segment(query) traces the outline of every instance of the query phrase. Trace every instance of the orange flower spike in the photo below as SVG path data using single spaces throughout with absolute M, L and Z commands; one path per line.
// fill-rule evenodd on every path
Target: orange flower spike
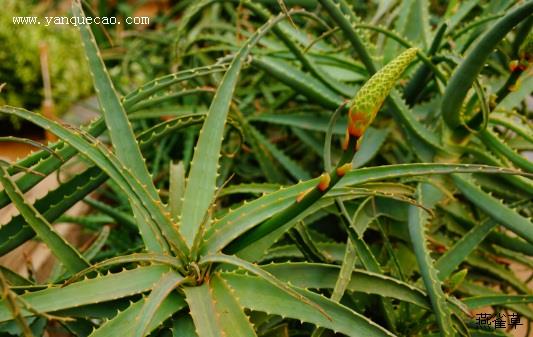
M 351 163 L 347 163 L 341 166 L 336 169 L 336 172 L 339 177 L 342 177 L 348 172 L 352 169 L 352 165 Z
M 379 109 L 401 75 L 410 63 L 415 59 L 418 49 L 416 48 L 410 48 L 405 51 L 372 76 L 360 89 L 352 101 L 349 111 L 348 131 L 350 135 L 355 137 L 360 138 L 374 119 Z
M 318 182 L 317 188 L 322 192 L 326 191 L 329 186 L 331 179 L 329 173 L 323 173 L 320 177 L 319 184 Z

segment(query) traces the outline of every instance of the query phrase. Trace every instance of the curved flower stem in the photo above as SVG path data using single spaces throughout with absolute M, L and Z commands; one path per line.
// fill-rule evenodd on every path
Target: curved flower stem
M 284 224 L 290 221 L 311 206 L 329 191 L 344 175 L 351 167 L 351 161 L 356 152 L 356 146 L 358 137 L 353 136 L 349 136 L 348 141 L 348 145 L 344 151 L 342 156 L 337 166 L 328 173 L 322 174 L 319 182 L 315 187 L 308 191 L 303 195 L 299 196 L 293 204 L 284 210 L 258 226 L 250 230 L 244 234 L 237 240 L 229 244 L 224 251 L 229 254 L 234 254 L 238 252 Z

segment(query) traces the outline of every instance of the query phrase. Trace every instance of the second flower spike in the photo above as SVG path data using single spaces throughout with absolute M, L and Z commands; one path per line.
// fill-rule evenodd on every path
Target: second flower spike
M 373 75 L 361 88 L 353 99 L 349 109 L 349 115 L 346 145 L 347 145 L 349 136 L 360 138 L 368 127 L 371 124 L 384 101 L 403 72 L 416 56 L 418 48 L 409 48 Z

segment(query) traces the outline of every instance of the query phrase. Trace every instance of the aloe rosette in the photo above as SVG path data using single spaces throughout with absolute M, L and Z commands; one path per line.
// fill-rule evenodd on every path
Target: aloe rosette
M 0 113 L 23 119 L 56 134 L 62 140 L 13 164 L 0 162 L 0 207 L 12 204 L 21 212 L 0 228 L 0 257 L 37 235 L 61 264 L 44 283 L 35 283 L 0 265 L 0 335 L 43 336 L 49 319 L 79 337 L 134 336 L 246 337 L 307 335 L 321 337 L 326 329 L 349 336 L 388 337 L 394 336 L 480 334 L 464 324 L 471 318 L 466 311 L 486 305 L 509 308 L 532 321 L 530 290 L 505 266 L 490 261 L 500 256 L 531 265 L 533 235 L 529 212 L 533 187 L 530 163 L 519 153 L 533 137 L 522 108 L 523 96 L 502 85 L 486 131 L 465 139 L 464 156 L 447 153 L 445 110 L 434 108 L 450 104 L 454 80 L 446 78 L 458 61 L 454 49 L 464 53 L 464 65 L 454 71 L 478 82 L 481 87 L 497 76 L 508 84 L 518 83 L 520 72 L 507 70 L 508 60 L 524 60 L 531 20 L 524 19 L 533 8 L 532 1 L 492 7 L 464 2 L 448 12 L 449 20 L 432 31 L 425 1 L 404 1 L 394 20 L 394 30 L 359 19 L 346 0 L 296 1 L 303 9 L 287 9 L 275 17 L 270 11 L 276 0 L 261 1 L 266 7 L 250 0 L 211 6 L 219 1 L 199 0 L 180 14 L 178 33 L 183 59 L 159 77 L 121 97 L 123 86 L 114 87 L 116 68 L 109 72 L 90 26 L 79 26 L 102 115 L 99 119 L 77 129 L 20 108 L 0 106 Z M 78 155 L 88 167 L 32 204 L 22 194 Z M 103 228 L 86 251 L 71 245 L 52 228 L 54 223 L 72 220 L 91 230 Z M 375 54 L 372 40 L 358 36 L 365 29 L 384 35 L 383 60 L 393 60 L 380 69 L 371 56 Z M 317 19 L 310 11 L 320 2 L 325 22 L 336 28 L 323 32 L 324 27 L 306 26 L 309 36 L 296 34 L 302 21 Z M 493 47 L 521 20 L 525 20 L 510 37 L 513 47 L 507 58 L 493 58 Z M 244 18 L 243 40 L 220 33 L 220 21 Z M 273 142 L 267 123 L 283 125 L 287 139 L 302 143 L 284 147 L 285 141 Z M 84 217 L 65 216 L 65 211 L 83 199 L 96 211 Z M 230 132 L 235 129 L 251 149 L 224 157 L 224 148 L 241 148 Z M 108 181 L 105 204 L 87 196 Z M 505 295 L 480 285 L 480 280 L 506 289 L 512 286 L 514 295 Z M 373 122 L 385 102 L 395 118 Z M 330 147 L 333 135 L 346 136 L 341 150 Z M 416 56 L 421 60 L 419 70 L 404 74 Z M 270 53 L 275 38 L 287 48 Z M 350 43 L 350 54 L 336 48 L 344 40 Z M 75 1 L 74 16 L 84 16 L 80 1 Z M 484 14 L 470 23 L 470 10 Z M 337 117 L 347 111 L 347 123 L 337 123 Z M 487 60 L 487 67 L 475 70 L 480 59 Z M 218 63 L 210 56 L 222 53 L 226 56 Z M 509 140 L 502 127 L 519 136 Z M 156 119 L 171 113 L 176 115 L 165 122 Z M 135 47 L 144 52 L 150 39 Z M 314 33 L 323 33 L 312 42 L 306 39 Z M 518 188 L 509 192 L 504 179 Z M 364 83 L 354 96 L 354 83 Z M 480 71 L 492 75 L 475 80 Z M 405 86 L 397 84 L 401 78 L 410 78 Z M 499 225 L 518 235 L 496 230 Z M 129 53 L 125 64 L 137 62 Z M 280 113 L 292 107 L 304 111 Z M 324 161 L 324 168 L 317 168 L 316 159 Z M 318 133 L 326 134 L 323 148 Z M 331 163 L 336 154 L 339 158 L 335 167 Z

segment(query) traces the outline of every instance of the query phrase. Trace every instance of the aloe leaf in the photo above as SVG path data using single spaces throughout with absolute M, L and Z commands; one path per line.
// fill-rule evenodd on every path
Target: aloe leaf
M 530 16 L 533 11 L 533 1 L 526 1 L 521 5 L 509 12 L 495 23 L 479 40 L 469 53 L 461 64 L 456 68 L 449 81 L 444 94 L 441 107 L 443 119 L 451 129 L 455 129 L 459 127 L 464 123 L 460 112 L 462 108 L 464 100 L 470 88 L 485 64 L 488 57 L 492 52 L 496 46 L 506 35 L 510 30 L 523 20 Z
M 293 203 L 298 193 L 303 192 L 317 183 L 317 178 L 303 183 L 300 183 L 288 188 L 283 189 L 256 199 L 230 212 L 219 220 L 215 220 L 213 224 L 206 233 L 205 238 L 205 242 L 202 246 L 201 253 L 215 253 L 219 251 L 226 245 L 242 233 L 287 207 Z
M 110 274 L 74 283 L 64 287 L 58 286 L 52 286 L 43 290 L 31 292 L 19 296 L 34 309 L 39 312 L 51 312 L 89 304 L 98 303 L 138 294 L 151 289 L 154 283 L 162 277 L 160 276 L 169 270 L 168 266 L 154 265 L 155 266 L 140 267 L 133 270 L 126 270 L 116 274 Z M 0 301 L 0 322 L 6 321 L 11 319 L 11 314 L 5 305 L 4 301 Z M 26 317 L 32 314 L 27 311 L 22 311 Z
M 158 216 L 162 223 L 168 221 L 162 214 L 161 204 L 160 206 L 149 196 L 143 199 L 144 202 L 148 201 L 145 205 L 141 206 L 141 202 L 137 199 L 139 194 L 148 194 L 137 179 L 131 175 L 131 172 L 124 168 L 120 162 L 109 150 L 98 143 L 88 143 L 81 135 L 78 131 L 74 132 L 62 126 L 39 115 L 23 109 L 14 108 L 5 106 L 1 108 L 1 111 L 9 114 L 13 114 L 25 119 L 29 120 L 51 131 L 66 141 L 89 158 L 123 188 L 125 193 L 129 195 L 133 203 L 133 208 L 140 210 L 144 207 L 148 207 L 152 206 L 152 214 L 147 214 L 146 210 L 142 216 L 145 220 L 138 222 L 142 234 L 150 249 L 157 251 L 161 248 L 162 241 L 155 224 L 149 219 L 153 216 Z
M 176 254 L 181 255 L 188 251 L 184 240 L 166 215 L 161 203 L 154 200 L 142 185 L 111 151 L 96 140 L 85 140 L 83 132 L 70 130 L 65 127 L 42 116 L 23 109 L 5 106 L 0 108 L 1 112 L 15 115 L 30 121 L 50 131 L 66 141 L 81 152 L 85 156 L 91 160 L 113 179 L 128 196 L 133 208 L 138 212 L 137 222 L 144 240 L 150 250 L 157 252 L 165 251 L 166 243 L 161 235 L 160 230 L 164 232 L 165 237 L 174 245 L 171 246 Z
M 360 238 L 362 238 L 364 233 L 372 221 L 374 221 L 379 215 L 374 213 L 374 208 L 373 197 L 369 197 L 362 201 L 359 205 L 355 212 L 351 221 L 352 226 Z
M 372 272 L 382 274 L 383 271 L 378 261 L 362 237 L 356 236 L 353 230 L 354 224 L 351 220 L 343 203 L 340 198 L 336 198 L 336 204 L 343 216 L 342 221 L 344 221 L 346 230 L 347 230 L 350 241 L 354 248 L 365 269 Z M 394 331 L 396 330 L 392 304 L 388 301 L 382 298 L 379 302 L 379 306 L 383 313 L 387 326 Z
M 198 286 L 192 287 L 184 287 L 183 290 L 185 294 L 187 303 L 189 307 L 191 315 L 195 324 L 196 330 L 199 337 L 224 337 L 224 332 L 221 328 L 220 316 L 218 315 L 208 281 Z
M 364 137 L 362 138 L 359 150 L 356 153 L 352 161 L 353 168 L 358 168 L 365 165 L 376 156 L 390 133 L 390 129 L 378 129 L 369 127 L 366 132 Z
M 146 166 L 125 111 L 116 93 L 113 85 L 102 60 L 96 42 L 89 25 L 84 24 L 79 27 L 95 88 L 100 104 L 112 142 L 113 147 L 116 155 L 123 165 L 127 167 L 132 174 L 140 183 L 154 201 L 160 202 L 159 196 L 156 190 Z M 165 245 L 162 240 L 157 238 L 160 234 L 156 233 L 149 235 L 149 231 L 144 231 L 143 236 L 146 238 L 149 249 L 158 251 L 166 249 Z M 74 15 L 80 18 L 85 18 L 80 2 L 74 2 L 73 7 Z M 143 211 L 136 206 L 131 207 L 136 217 L 143 218 Z M 150 241 L 160 241 L 156 244 Z M 150 238 L 150 236 L 155 236 L 155 238 Z M 172 226 L 169 227 L 173 230 Z
M 484 130 L 479 133 L 480 137 L 486 145 L 500 153 L 514 163 L 518 167 L 530 172 L 533 172 L 533 163 L 526 158 L 517 153 L 496 136 L 492 131 L 488 130 Z
M 460 238 L 457 242 L 440 257 L 435 264 L 435 268 L 437 268 L 439 272 L 439 279 L 443 281 L 449 277 L 450 275 L 461 262 L 465 260 L 470 253 L 477 248 L 477 246 L 481 243 L 497 224 L 497 222 L 492 220 L 484 221 L 484 222 L 473 228 L 465 235 Z
M 491 166 L 466 164 L 444 164 L 422 163 L 417 163 L 413 164 L 384 165 L 384 166 L 355 169 L 347 173 L 339 183 L 338 187 L 354 185 L 391 178 L 397 178 L 405 176 L 429 175 L 440 174 L 463 173 L 473 172 L 492 174 L 505 174 L 528 175 L 528 174 L 517 170 Z
M 248 119 L 251 121 L 267 122 L 275 124 L 291 126 L 307 130 L 327 132 L 328 119 L 320 116 L 315 116 L 308 114 L 272 114 L 264 113 L 257 116 L 253 116 Z M 376 155 L 390 133 L 390 129 L 377 129 L 370 126 L 361 140 L 359 151 L 356 153 L 352 162 L 355 167 L 362 167 L 372 159 Z M 346 121 L 339 121 L 333 126 L 332 133 L 341 135 L 345 133 L 347 125 Z
M 341 1 L 337 0 L 319 0 L 320 3 L 345 34 L 347 38 L 355 49 L 371 76 L 377 70 L 371 57 L 364 45 L 363 42 L 353 27 L 357 24 L 357 23 L 352 13 L 344 13 Z
M 286 155 L 283 151 L 279 149 L 261 134 L 259 131 L 252 127 L 249 128 L 252 134 L 257 140 L 261 146 L 265 147 L 280 164 L 297 180 L 303 180 L 310 179 L 309 173 L 299 166 L 299 164 Z
M 128 95 L 124 101 L 124 106 L 126 110 L 130 109 L 133 103 L 147 97 L 156 92 L 165 88 L 170 85 L 198 77 L 225 70 L 228 66 L 223 64 L 211 66 L 189 69 L 155 79 Z M 17 162 L 16 165 L 27 168 L 32 167 L 32 171 L 39 172 L 48 175 L 60 167 L 64 163 L 58 157 L 66 161 L 77 154 L 77 150 L 61 140 L 48 147 L 56 152 L 56 156 L 51 156 L 45 151 L 36 152 Z M 21 191 L 25 192 L 34 186 L 45 178 L 40 176 L 32 174 L 25 174 L 17 180 L 17 184 Z M 104 119 L 100 118 L 86 127 L 86 131 L 93 136 L 96 137 L 106 130 Z M 0 190 L 0 207 L 7 205 L 10 201 L 5 192 Z M 10 174 L 14 173 L 13 169 L 9 168 L 8 170 Z
M 293 39 L 293 33 L 289 28 L 287 23 L 281 23 L 274 27 L 273 31 L 278 37 L 287 47 L 295 57 L 301 62 L 302 66 L 322 82 L 329 88 L 342 95 L 349 96 L 351 94 L 345 86 L 322 69 L 316 64 L 312 58 L 307 56 L 298 46 Z M 245 6 L 266 21 L 271 17 L 271 13 L 259 5 L 248 0 L 243 2 Z
M 0 136 L 0 143 L 3 142 L 11 142 L 24 144 L 38 148 L 44 151 L 53 156 L 56 156 L 57 159 L 62 160 L 55 151 L 47 146 L 36 141 L 30 139 L 11 136 Z
M 209 255 L 201 258 L 200 264 L 214 263 L 212 262 L 224 263 L 233 265 L 243 269 L 256 275 L 267 281 L 278 288 L 302 302 L 307 304 L 313 307 L 326 316 L 327 316 L 321 308 L 308 300 L 302 296 L 284 283 L 280 281 L 273 276 L 269 273 L 253 264 L 249 262 L 234 256 L 225 255 L 221 254 L 215 255 Z
M 327 130 L 329 118 L 320 116 L 312 115 L 307 113 L 289 114 L 275 114 L 263 113 L 259 115 L 249 117 L 249 121 L 255 121 L 266 122 L 275 124 L 291 126 L 307 130 L 326 132 Z M 342 120 L 337 122 L 333 129 L 333 134 L 344 134 L 347 126 L 347 122 Z
M 472 146 L 468 146 L 470 147 L 466 147 L 466 150 L 471 153 L 477 158 L 479 158 L 480 162 L 484 164 L 495 166 L 506 166 L 503 161 L 498 158 L 490 153 L 485 151 L 482 151 Z M 514 186 L 519 188 L 530 195 L 533 194 L 533 181 L 524 177 L 514 176 L 506 176 L 508 175 L 502 177 Z
M 328 315 L 329 319 L 312 307 L 289 295 L 269 282 L 261 278 L 243 275 L 228 273 L 223 273 L 219 275 L 239 294 L 239 301 L 243 306 L 252 310 L 260 311 L 292 318 L 311 323 L 318 327 L 322 327 L 351 336 L 363 337 L 394 336 L 394 335 L 368 319 L 352 310 L 344 306 L 312 292 L 297 288 L 292 288 L 297 292 L 324 309 Z M 257 294 L 268 294 L 268 296 L 262 296 L 258 297 Z
M 487 241 L 492 244 L 495 244 L 502 247 L 531 256 L 533 256 L 533 245 L 522 239 L 517 237 L 511 236 L 502 232 L 492 231 L 487 236 Z M 476 220 L 462 210 L 457 207 L 457 204 L 455 204 L 456 207 L 451 207 L 447 205 L 439 205 L 443 210 L 452 216 L 457 220 L 459 224 L 467 230 L 469 230 L 477 226 L 478 224 Z
M 426 49 L 430 43 L 429 38 L 430 33 L 428 8 L 430 3 L 426 0 L 409 0 L 407 1 L 402 1 L 400 6 L 399 15 L 396 20 L 394 29 L 398 32 L 412 41 L 416 41 L 420 44 L 419 47 Z M 386 58 L 392 58 L 397 52 L 393 45 L 389 42 L 386 47 L 384 52 Z
M 1 164 L 0 166 L 0 182 L 3 186 L 6 192 L 14 204 L 26 221 L 49 248 L 57 259 L 61 261 L 64 266 L 72 273 L 77 272 L 89 266 L 89 264 L 77 250 L 73 247 L 55 231 L 51 225 L 31 204 L 27 203 L 23 194 L 18 188 L 5 169 Z
M 458 289 L 462 292 L 469 295 L 477 297 L 494 296 L 501 296 L 501 293 L 493 289 L 465 280 Z M 513 304 L 502 304 L 502 306 L 510 309 L 530 319 L 533 319 L 533 311 L 530 307 L 530 305 L 515 303 Z
M 181 283 L 186 279 L 174 271 L 171 271 L 166 274 L 162 275 L 161 279 L 155 284 L 150 294 L 147 298 L 138 314 L 135 318 L 136 325 L 133 337 L 143 337 L 150 332 L 150 323 L 160 309 L 160 307 L 171 292 Z
M 506 258 L 509 258 L 520 264 L 521 264 L 529 268 L 533 269 L 533 260 L 522 254 L 496 245 L 492 245 L 492 247 L 496 253 Z
M 522 103 L 526 97 L 528 97 L 531 91 L 531 87 L 533 86 L 533 76 L 532 78 L 526 70 L 510 87 L 503 87 L 502 90 L 505 90 L 506 95 L 501 97 L 501 101 L 494 110 L 506 110 L 511 111 L 511 110 L 519 108 Z M 513 73 L 511 76 L 515 75 Z
M 297 92 L 302 94 L 311 100 L 329 109 L 336 109 L 342 102 L 342 98 L 332 91 L 319 81 L 313 77 L 295 68 L 284 62 L 276 60 L 270 57 L 261 57 L 255 56 L 252 60 L 252 65 L 264 71 L 281 82 L 290 87 Z
M 248 260 L 255 261 L 261 259 L 270 247 L 288 230 L 295 224 L 308 216 L 312 215 L 324 208 L 329 206 L 333 203 L 335 198 L 339 197 L 343 199 L 348 200 L 358 197 L 364 197 L 368 195 L 364 193 L 360 195 L 352 193 L 348 191 L 346 192 L 337 189 L 332 191 L 331 194 L 320 200 L 299 215 L 272 232 L 258 240 L 252 245 L 249 246 L 238 252 L 238 255 Z M 271 204 L 266 204 L 259 209 L 262 212 L 252 211 L 250 215 L 246 214 L 245 219 L 236 222 L 230 221 L 240 226 L 242 221 L 253 223 L 267 214 L 262 211 L 268 212 L 272 211 Z M 276 208 L 291 202 L 290 197 L 289 200 L 285 199 L 276 200 L 272 201 L 273 205 L 276 205 Z M 224 239 L 224 235 L 216 238 L 217 239 Z M 240 216 L 241 212 L 236 212 L 236 216 Z M 337 261 L 343 261 L 340 256 Z M 339 251 L 338 255 L 343 255 Z
M 407 48 L 412 48 L 417 45 L 406 38 L 395 32 L 382 27 L 372 25 L 364 24 L 358 24 L 353 28 L 361 29 L 365 29 L 375 31 L 385 35 L 399 43 L 401 45 Z M 441 82 L 445 82 L 446 78 L 444 74 L 434 65 L 429 57 L 422 51 L 418 49 L 417 54 L 426 67 L 432 71 Z
M 323 198 L 292 219 L 273 231 L 265 235 L 250 245 L 238 251 L 237 255 L 242 258 L 247 260 L 254 261 L 260 260 L 262 258 L 269 248 L 282 238 L 284 234 L 297 224 L 309 216 L 311 216 L 323 209 L 330 206 L 334 203 L 334 198 Z M 289 198 L 293 200 L 288 200 L 289 204 L 294 200 L 293 198 Z M 357 196 L 352 196 L 347 198 L 350 199 L 354 198 Z M 256 219 L 252 220 L 256 222 Z
M 238 184 L 225 187 L 220 193 L 219 196 L 223 196 L 235 194 L 252 194 L 259 195 L 274 192 L 280 189 L 281 185 L 273 183 L 244 183 L 242 184 Z
M 71 187 L 60 186 L 55 194 L 49 198 L 48 195 L 39 201 L 42 205 L 57 204 L 53 212 L 59 214 L 67 209 L 77 201 L 81 199 L 93 189 L 97 187 L 106 179 L 106 175 L 98 174 L 98 170 L 95 170 L 95 177 L 89 176 L 86 182 L 87 186 L 80 185 L 77 189 L 75 184 L 69 185 Z M 142 133 L 139 137 L 140 148 L 146 148 L 154 141 L 178 128 L 194 124 L 203 121 L 204 116 L 187 115 L 162 123 Z M 18 217 L 0 229 L 3 237 L 10 237 L 10 239 L 3 242 L 0 248 L 0 254 L 7 252 L 18 246 L 33 236 L 33 231 L 28 227 L 21 227 L 22 223 L 18 219 L 23 217 Z M 20 161 L 20 164 L 25 166 L 36 165 L 33 169 L 46 174 L 50 173 L 59 167 L 62 163 L 54 156 L 42 157 L 48 154 L 40 151 Z M 148 90 L 162 87 L 169 81 L 174 83 L 210 73 L 209 69 L 203 71 L 199 68 L 180 72 L 167 76 L 171 79 L 158 85 L 157 81 L 146 86 Z M 60 140 L 57 144 L 51 147 L 57 151 L 57 156 L 67 160 L 77 153 L 76 149 Z M 27 174 L 17 180 L 17 184 L 22 191 L 26 191 L 40 181 L 43 177 Z M 94 136 L 101 133 L 106 129 L 102 119 L 100 119 L 90 125 L 87 132 Z M 5 191 L 0 191 L 0 208 L 8 203 L 9 199 Z M 55 220 L 56 216 L 47 217 L 51 209 L 47 209 L 43 215 L 50 221 Z M 70 195 L 70 187 L 75 192 Z M 39 209 L 39 205 L 35 204 L 36 208 Z M 83 178 L 79 177 L 83 183 Z M 65 193 L 63 198 L 61 193 Z
M 261 197 L 234 210 L 220 219 L 215 219 L 205 236 L 205 241 L 201 248 L 202 253 L 216 253 L 242 234 L 295 202 L 297 195 L 302 192 L 317 184 L 318 179 L 312 179 Z M 356 169 L 348 172 L 339 182 L 333 190 L 343 187 L 356 185 L 386 179 L 398 178 L 406 176 L 445 174 L 464 172 L 509 173 L 524 174 L 515 170 L 481 165 L 461 164 L 401 164 L 395 165 Z M 288 222 L 283 221 L 271 231 Z
M 51 156 L 45 151 L 40 151 L 30 155 L 24 159 L 17 162 L 17 165 L 30 168 L 34 171 L 47 175 L 51 173 L 61 166 L 64 162 L 56 157 L 60 157 L 65 161 L 73 157 L 77 152 L 75 149 L 61 141 L 49 147 L 55 151 L 57 156 Z M 17 185 L 22 192 L 26 192 L 31 188 L 44 179 L 44 177 L 32 174 L 26 174 L 17 179 Z M 95 135 L 97 130 L 100 134 L 105 128 L 105 124 L 102 122 L 97 124 L 94 128 L 87 130 L 91 135 Z M 7 205 L 10 201 L 5 191 L 0 191 L 0 207 Z M 13 170 L 8 169 L 9 173 L 14 174 Z
M 9 285 L 12 286 L 29 286 L 33 284 L 31 281 L 23 277 L 22 276 L 6 267 L 0 265 L 0 272 L 6 280 Z
M 319 249 L 312 238 L 308 229 L 303 221 L 299 221 L 294 227 L 289 230 L 288 234 L 291 239 L 307 260 L 315 262 L 328 262 L 330 261 Z
M 428 220 L 428 217 L 425 210 L 412 204 L 409 208 L 409 217 L 408 224 L 411 241 L 413 248 L 424 283 L 428 292 L 439 328 L 441 336 L 446 337 L 451 337 L 455 335 L 451 318 L 451 312 L 446 302 L 446 298 L 442 289 L 442 285 L 438 278 L 437 271 L 434 267 L 431 257 L 426 245 L 425 230 L 425 226 Z M 426 193 L 429 193 L 422 183 L 417 187 L 418 201 L 426 207 L 433 207 L 432 202 L 427 199 Z
M 62 317 L 70 317 L 86 319 L 110 319 L 116 316 L 119 311 L 123 311 L 127 309 L 132 303 L 131 297 L 126 297 L 117 300 L 113 300 L 94 304 L 88 304 L 77 307 L 73 307 L 63 310 L 55 311 L 53 314 Z
M 231 333 L 231 336 L 240 337 L 255 337 L 257 336 L 253 328 L 244 312 L 244 309 L 238 301 L 238 294 L 234 289 L 230 288 L 224 279 L 217 274 L 210 280 L 210 286 L 215 303 L 215 305 L 223 330 Z
M 61 214 L 67 210 L 78 201 L 82 199 L 105 181 L 108 177 L 96 166 L 90 168 L 71 179 L 35 202 L 34 207 L 50 222 L 55 221 Z M 139 144 L 143 150 L 150 147 L 157 140 L 181 128 L 200 123 L 204 120 L 204 116 L 186 115 L 161 123 L 141 133 L 138 137 Z M 7 253 L 33 237 L 34 233 L 32 229 L 26 224 L 21 216 L 16 216 L 0 228 L 0 236 L 8 239 L 0 243 L 0 255 Z M 5 193 L 3 190 L 0 194 Z
M 160 94 L 148 97 L 147 99 L 134 105 L 134 106 L 128 109 L 128 113 L 130 113 L 130 119 L 137 118 L 143 115 L 142 111 L 152 111 L 156 113 L 161 110 L 157 109 L 156 111 L 149 109 L 166 102 L 171 102 L 177 98 L 185 96 L 194 94 L 207 93 L 212 93 L 214 89 L 207 87 L 197 87 L 199 88 L 177 90 L 169 93 Z M 174 109 L 169 109 L 169 112 L 173 110 Z M 173 112 L 177 114 L 177 111 Z
M 522 237 L 530 243 L 533 244 L 533 224 L 527 219 L 503 204 L 495 198 L 487 194 L 463 176 L 453 174 L 452 179 L 464 196 L 502 225 Z
M 89 261 L 91 261 L 102 249 L 109 237 L 110 231 L 110 226 L 106 225 L 101 229 L 96 237 L 91 244 L 87 249 L 83 251 L 83 256 Z
M 440 140 L 438 139 L 436 134 L 427 128 L 418 120 L 414 116 L 409 110 L 408 106 L 397 92 L 393 91 L 391 94 L 391 97 L 389 101 L 393 110 L 397 115 L 401 122 L 406 125 L 406 128 L 426 144 L 430 145 L 433 149 L 440 150 L 446 152 L 442 146 Z
M 296 245 L 288 244 L 290 245 L 278 245 L 264 251 L 262 256 L 257 260 L 264 263 L 280 259 L 283 260 L 293 260 L 298 259 L 305 258 L 301 251 L 300 251 Z M 329 260 L 340 263 L 343 259 L 344 253 L 344 244 L 329 242 L 317 242 L 315 244 L 322 254 L 328 257 Z
M 163 76 L 150 81 L 128 94 L 122 99 L 122 103 L 127 110 L 134 107 L 138 103 L 169 87 L 177 83 L 198 77 L 225 71 L 228 67 L 228 64 L 223 63 L 190 69 L 187 69 L 176 73 Z
M 84 201 L 85 202 L 96 210 L 97 210 L 109 216 L 119 224 L 124 225 L 131 228 L 137 228 L 137 226 L 134 219 L 128 214 L 104 203 L 94 199 L 90 198 L 85 198 Z
M 125 111 L 117 95 L 112 82 L 102 60 L 93 34 L 88 24 L 81 24 L 79 27 L 94 84 L 95 90 L 100 103 L 100 108 L 104 116 L 116 155 L 131 171 L 140 181 L 145 187 L 154 200 L 158 200 L 159 198 L 151 177 L 148 171 L 133 132 L 132 128 Z M 73 14 L 80 19 L 85 18 L 80 1 L 74 3 L 73 8 Z
M 172 329 L 171 327 L 173 337 L 198 337 L 194 324 L 191 317 L 188 313 L 184 313 L 178 317 L 173 320 Z
M 493 14 L 495 15 L 484 16 L 477 18 L 471 22 L 465 25 L 460 29 L 457 30 L 451 34 L 450 35 L 456 40 L 464 34 L 468 32 L 472 29 L 476 28 L 486 23 L 499 18 L 503 16 L 503 14 Z M 480 30 L 477 30 L 474 34 L 478 32 Z
M 0 291 L 2 295 L 1 297 L 5 305 L 11 313 L 14 321 L 17 327 L 21 330 L 21 334 L 25 337 L 32 337 L 34 336 L 30 328 L 29 323 L 21 313 L 20 306 L 21 308 L 22 304 L 16 294 L 11 290 L 9 285 L 1 270 L 0 271 Z
M 126 255 L 121 255 L 104 260 L 94 264 L 88 268 L 81 271 L 76 274 L 71 276 L 69 280 L 65 283 L 68 285 L 91 272 L 101 270 L 108 267 L 122 264 L 133 263 L 149 262 L 156 263 L 169 266 L 170 267 L 178 269 L 178 270 L 182 268 L 181 262 L 176 258 L 172 256 L 164 255 L 159 255 L 148 253 L 136 253 L 132 254 Z
M 494 306 L 508 304 L 525 303 L 523 304 L 533 303 L 533 295 L 489 295 L 487 296 L 479 296 L 464 298 L 461 301 L 465 304 L 472 309 L 480 308 L 490 306 Z
M 348 288 L 353 272 L 357 256 L 355 248 L 349 239 L 346 244 L 345 253 L 337 279 L 334 285 L 333 292 L 330 297 L 334 302 L 340 302 L 345 292 Z M 324 329 L 322 328 L 318 328 L 313 332 L 312 337 L 321 337 L 323 333 Z M 290 283 L 292 284 L 298 285 L 292 282 Z
M 295 127 L 291 127 L 291 132 L 304 144 L 312 151 L 316 154 L 320 156 L 322 155 L 322 146 L 316 136 L 315 136 L 300 129 Z
M 276 182 L 280 183 L 286 181 L 286 178 L 281 170 L 275 163 L 273 159 L 271 154 L 263 147 L 259 143 L 258 139 L 254 135 L 254 127 L 243 119 L 243 126 L 246 138 L 250 145 L 252 149 L 262 171 L 268 182 Z
M 525 125 L 519 121 L 513 119 L 504 115 L 501 115 L 493 113 L 490 117 L 489 123 L 492 124 L 502 125 L 502 126 L 515 132 L 529 142 L 533 143 L 533 130 Z
M 44 197 L 34 202 L 33 207 L 42 214 L 45 219 L 50 222 L 54 221 L 67 210 L 86 195 L 98 187 L 105 181 L 105 177 L 97 167 L 91 167 L 58 187 L 57 189 L 51 191 Z M 35 232 L 24 219 L 22 215 L 17 215 L 7 223 L 0 227 L 0 236 L 5 239 L 0 243 L 0 256 L 4 255 L 33 237 Z
M 121 335 L 128 336 L 132 336 L 136 331 L 136 325 L 132 323 L 138 315 L 142 313 L 142 310 L 147 299 L 143 299 L 131 304 L 124 310 L 120 312 L 110 320 L 101 325 L 98 329 L 94 330 L 90 335 L 90 337 L 104 337 Z M 183 298 L 183 297 L 175 293 L 172 293 L 164 299 L 151 319 L 147 330 L 151 331 L 159 326 L 169 317 L 176 312 L 186 307 L 186 303 Z
M 526 294 L 531 292 L 525 281 L 521 280 L 513 271 L 511 271 L 506 267 L 498 263 L 495 263 L 487 258 L 487 256 L 479 254 L 474 253 L 467 258 L 468 265 L 474 266 L 478 269 L 487 272 L 487 274 L 491 274 L 502 280 L 509 285 L 514 288 L 517 292 L 521 293 Z
M 218 162 L 226 119 L 242 65 L 244 60 L 249 55 L 250 50 L 271 27 L 283 19 L 285 15 L 280 15 L 257 30 L 245 43 L 234 58 L 223 78 L 212 101 L 207 117 L 201 130 L 192 161 L 186 188 L 181 221 L 181 231 L 188 246 L 192 245 L 193 241 L 212 202 L 216 188 Z
M 449 21 L 449 31 L 453 31 L 454 28 L 479 4 L 480 0 L 469 0 L 458 3 L 450 2 L 446 14 L 445 12 L 445 16 Z
M 183 197 L 185 189 L 185 171 L 184 167 L 183 162 L 176 163 L 178 164 L 171 163 L 169 170 L 169 206 L 170 212 L 174 219 L 178 219 L 181 213 L 182 209 Z
M 404 96 L 406 101 L 409 106 L 412 106 L 416 101 L 419 96 L 424 85 L 430 80 L 431 76 L 431 68 L 426 64 L 422 64 L 419 68 L 414 74 L 409 82 L 406 86 L 404 92 Z M 446 32 L 448 28 L 448 24 L 444 22 L 439 25 L 434 35 L 432 43 L 427 52 L 427 56 L 430 57 L 434 56 L 440 48 L 443 39 Z
M 393 298 L 412 303 L 422 308 L 429 309 L 430 305 L 427 295 L 419 289 L 409 284 L 385 275 L 355 268 L 347 278 L 346 290 L 352 292 L 360 292 L 368 294 L 374 294 L 386 297 Z M 340 272 L 339 267 L 334 265 L 300 262 L 288 262 L 286 263 L 275 263 L 262 266 L 262 268 L 268 271 L 281 280 L 301 288 L 324 289 L 334 289 Z

